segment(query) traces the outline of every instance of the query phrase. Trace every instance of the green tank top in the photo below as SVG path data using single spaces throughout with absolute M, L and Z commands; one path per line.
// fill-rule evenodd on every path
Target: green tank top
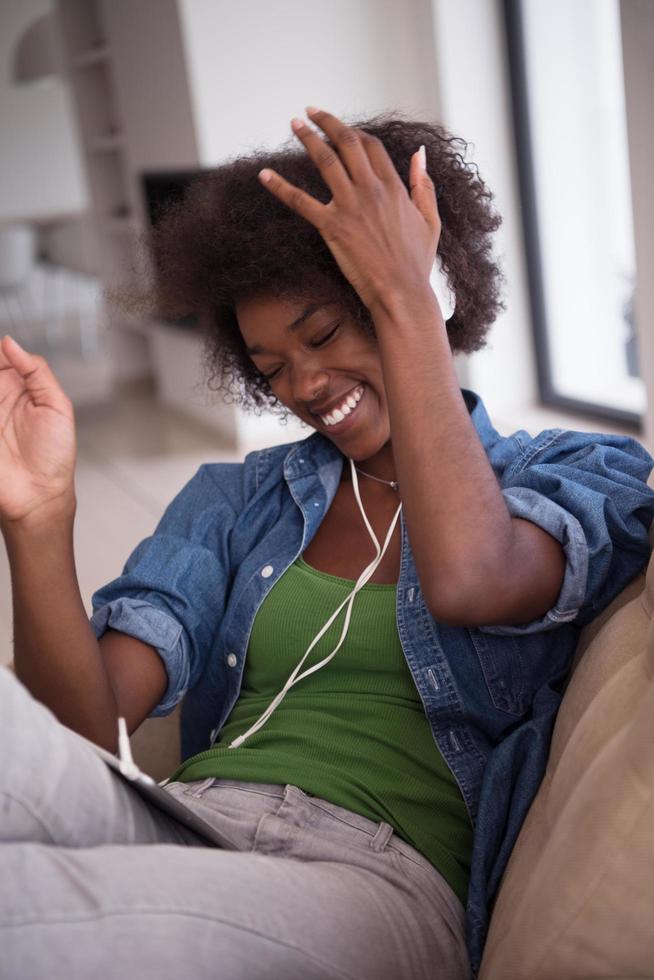
M 396 585 L 366 584 L 354 600 L 349 630 L 342 646 L 330 662 L 292 687 L 261 729 L 251 735 L 241 747 L 229 749 L 228 744 L 251 727 L 282 688 L 317 633 L 353 587 L 353 582 L 312 569 L 300 557 L 275 584 L 257 612 L 250 637 L 241 692 L 213 747 L 185 761 L 169 779 L 186 782 L 213 777 L 294 785 L 376 822 L 385 821 L 439 870 L 465 906 L 472 844 L 472 828 L 460 789 L 435 743 L 400 643 L 395 618 Z M 302 672 L 329 655 L 340 639 L 345 613 L 344 609 L 304 661 Z

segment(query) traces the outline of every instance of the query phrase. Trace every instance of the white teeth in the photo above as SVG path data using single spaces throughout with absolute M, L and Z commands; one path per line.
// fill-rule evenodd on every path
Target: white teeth
M 320 416 L 321 420 L 328 425 L 332 425 L 343 420 L 356 406 L 362 397 L 364 390 L 362 386 L 355 390 L 352 394 L 348 395 L 344 402 L 340 407 L 333 410 L 330 414 Z

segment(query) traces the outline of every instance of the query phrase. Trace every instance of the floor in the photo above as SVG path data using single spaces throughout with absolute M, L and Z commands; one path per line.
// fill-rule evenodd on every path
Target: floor
M 110 408 L 77 412 L 78 456 L 76 487 L 78 505 L 74 536 L 79 585 L 87 611 L 91 612 L 91 596 L 96 589 L 120 574 L 124 562 L 135 546 L 152 532 L 167 504 L 205 461 L 242 460 L 245 451 L 256 446 L 242 446 L 238 451 L 223 442 L 215 430 L 185 419 L 157 402 L 152 386 L 146 383 L 125 388 Z M 11 584 L 7 559 L 3 548 L 0 552 L 0 664 L 8 663 L 13 656 L 12 641 Z M 523 427 L 534 433 L 543 428 L 558 426 L 599 431 L 621 431 L 605 425 L 562 417 L 553 419 L 551 414 L 535 412 L 530 419 L 494 421 L 500 432 L 507 433 Z M 266 444 L 287 442 L 298 437 L 280 426 L 279 437 L 266 438 Z

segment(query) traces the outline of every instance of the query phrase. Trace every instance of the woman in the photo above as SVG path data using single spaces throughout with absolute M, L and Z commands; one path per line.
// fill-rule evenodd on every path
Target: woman
M 301 442 L 249 454 L 244 463 L 204 465 L 167 509 L 154 535 L 137 546 L 120 577 L 95 594 L 91 632 L 75 582 L 72 552 L 74 437 L 72 410 L 46 363 L 3 340 L 4 436 L 0 512 L 13 574 L 17 675 L 68 729 L 1 671 L 3 716 L 22 739 L 2 765 L 5 819 L 0 915 L 10 962 L 42 977 L 54 961 L 67 976 L 156 973 L 230 977 L 465 977 L 479 968 L 490 905 L 526 811 L 542 777 L 553 722 L 580 627 L 594 617 L 646 563 L 654 495 L 645 485 L 653 460 L 634 439 L 557 430 L 500 437 L 476 394 L 459 390 L 451 353 L 479 349 L 498 310 L 498 272 L 490 257 L 490 236 L 499 224 L 479 176 L 443 129 L 388 116 L 351 127 L 319 109 L 292 126 L 303 147 L 237 160 L 201 180 L 160 225 L 155 242 L 160 300 L 178 313 L 199 312 L 210 326 L 220 384 L 248 404 L 280 406 L 317 431 Z M 146 716 L 167 714 L 183 696 L 182 762 L 166 786 L 234 841 L 234 851 L 206 850 L 199 838 L 149 807 L 98 761 L 74 730 L 115 751 L 117 714 L 134 730 Z M 447 323 L 429 281 L 437 252 L 457 305 Z

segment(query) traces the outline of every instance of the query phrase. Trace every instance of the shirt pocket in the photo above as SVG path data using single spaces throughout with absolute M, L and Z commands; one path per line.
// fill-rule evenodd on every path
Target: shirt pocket
M 526 684 L 522 652 L 520 644 L 516 638 L 511 636 L 496 637 L 470 628 L 467 632 L 474 648 L 481 666 L 485 682 L 493 704 L 497 709 L 513 715 L 522 715 L 526 709 Z

